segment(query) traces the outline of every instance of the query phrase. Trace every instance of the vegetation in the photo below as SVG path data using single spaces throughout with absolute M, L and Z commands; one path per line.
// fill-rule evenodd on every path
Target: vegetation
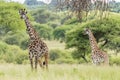
M 76 28 L 71 30 L 72 31 L 67 32 L 66 37 L 66 44 L 67 48 L 73 48 L 73 46 L 76 50 L 76 53 L 73 54 L 76 55 L 78 58 L 81 57 L 84 59 L 85 59 L 84 56 L 89 53 L 90 53 L 90 48 L 89 48 L 90 46 L 88 38 L 88 35 L 84 35 L 84 29 L 85 27 L 89 27 L 92 31 L 93 32 L 98 43 L 100 43 L 100 45 L 99 45 L 102 49 L 104 48 L 113 50 L 120 51 L 119 48 L 120 50 L 119 45 L 120 47 L 119 41 L 120 43 L 120 38 L 118 37 L 120 33 L 119 30 L 120 32 L 120 23 L 119 25 L 120 21 L 118 17 L 118 19 L 115 18 L 115 15 L 111 14 L 111 17 L 110 17 L 106 19 L 98 19 L 92 20 L 88 22 L 80 24 L 79 27 Z M 120 18 L 120 15 L 119 16 Z
M 57 3 L 57 0 L 53 0 L 51 4 L 45 6 L 45 4 L 40 5 L 39 1 L 35 0 L 26 0 L 24 4 L 27 4 L 28 15 L 31 22 L 31 23 L 38 33 L 43 40 L 47 43 L 49 50 L 49 71 L 45 71 L 41 70 L 42 69 L 38 67 L 38 71 L 36 72 L 31 72 L 31 67 L 30 69 L 28 54 L 28 49 L 27 51 L 29 41 L 29 37 L 25 30 L 26 26 L 23 20 L 21 20 L 19 14 L 18 15 L 18 10 L 22 8 L 27 8 L 22 4 L 21 4 L 13 2 L 5 2 L 5 0 L 0 0 L 0 79 L 5 80 L 56 80 L 54 79 L 61 80 L 120 80 L 120 66 L 119 68 L 120 62 L 120 36 L 119 38 L 120 32 L 120 20 L 119 7 L 119 3 L 112 3 L 114 7 L 110 7 L 111 11 L 110 9 L 109 15 L 105 18 L 100 19 L 99 17 L 95 15 L 94 11 L 90 10 L 90 14 L 88 14 L 87 18 L 83 18 L 82 19 L 81 24 L 76 17 L 76 14 L 70 15 L 66 15 L 72 12 L 66 10 L 66 9 L 62 11 L 57 13 L 53 11 Z M 110 61 L 110 65 L 112 66 L 95 66 L 91 64 L 91 58 L 90 56 L 91 50 L 89 42 L 88 37 L 87 35 L 84 35 L 84 29 L 85 27 L 89 27 L 92 31 L 98 43 L 98 45 L 101 49 L 106 51 L 109 55 Z M 82 13 L 85 13 L 86 9 L 85 8 L 85 4 L 83 9 L 85 9 Z M 65 0 L 68 1 L 74 1 L 72 0 Z M 81 0 L 84 1 L 88 1 L 86 0 Z M 18 64 L 22 64 L 23 65 L 18 65 Z M 82 17 L 86 16 L 82 15 Z M 53 7 L 48 7 L 51 6 Z
M 33 3 L 28 3 L 32 0 L 26 0 L 25 4 L 29 6 L 34 6 L 34 11 L 31 7 L 27 7 L 28 11 L 28 15 L 32 25 L 40 35 L 41 39 L 45 40 L 49 48 L 50 58 L 50 63 L 55 63 L 60 64 L 67 63 L 71 64 L 78 63 L 85 63 L 85 62 L 89 63 L 91 62 L 90 55 L 91 51 L 90 46 L 87 35 L 84 35 L 84 28 L 87 27 L 91 28 L 101 49 L 106 50 L 104 51 L 108 52 L 113 49 L 114 53 L 108 53 L 110 56 L 110 64 L 113 65 L 120 65 L 119 59 L 120 43 L 120 38 L 118 37 L 120 34 L 120 15 L 117 13 L 110 12 L 108 17 L 100 19 L 96 16 L 94 16 L 94 11 L 91 11 L 91 14 L 87 17 L 87 21 L 86 19 L 82 19 L 82 21 L 80 24 L 74 13 L 72 16 L 66 14 L 70 13 L 69 12 L 65 10 L 57 13 L 47 7 L 40 7 L 36 2 L 32 4 Z M 26 27 L 24 21 L 20 19 L 20 17 L 18 13 L 18 9 L 25 8 L 25 6 L 21 4 L 13 2 L 6 2 L 3 0 L 4 1 L 0 1 L 0 11 L 1 9 L 0 16 L 0 23 L 1 21 L 0 28 L 0 62 L 3 63 L 13 63 L 22 64 L 29 63 L 27 47 L 29 42 L 29 37 L 25 31 Z M 52 2 L 50 5 L 52 4 L 56 5 L 56 1 L 54 4 L 52 0 Z M 117 56 L 113 56 L 114 54 L 116 55 L 117 53 Z M 57 42 L 59 41 L 63 43 L 61 43 Z M 113 11 L 114 9 L 110 10 Z
M 119 80 L 120 78 L 120 67 L 115 66 L 107 67 L 102 67 L 86 65 L 64 65 L 66 64 L 60 65 L 49 65 L 49 71 L 44 71 L 39 68 L 37 72 L 31 72 L 30 66 L 28 65 L 20 65 L 6 64 L 2 64 L 4 65 L 0 65 L 0 79 L 7 80 L 11 80 L 9 79 L 14 80 L 57 80 L 55 79 L 60 80 L 75 80 L 73 79 L 78 80 Z M 6 66 L 8 67 L 5 67 Z

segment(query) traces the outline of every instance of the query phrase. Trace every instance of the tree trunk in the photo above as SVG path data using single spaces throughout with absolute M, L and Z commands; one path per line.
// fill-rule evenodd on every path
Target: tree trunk
M 81 56 L 86 63 L 88 63 L 88 62 L 84 55 L 81 55 Z

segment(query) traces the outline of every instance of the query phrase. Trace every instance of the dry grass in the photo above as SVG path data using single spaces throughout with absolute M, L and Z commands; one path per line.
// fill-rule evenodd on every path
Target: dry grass
M 65 43 L 61 43 L 58 41 L 54 41 L 56 40 L 52 41 L 45 41 L 49 48 L 50 49 L 58 49 L 62 50 L 65 49 Z
M 116 66 L 109 66 L 111 67 L 107 66 L 106 67 L 104 66 L 99 66 L 101 67 L 96 66 L 84 65 L 68 65 L 64 64 L 58 65 L 50 65 L 49 67 L 49 71 L 41 70 L 39 67 L 37 72 L 31 71 L 30 66 L 31 65 L 23 65 L 7 64 L 1 64 L 0 67 L 0 80 L 120 80 L 120 67 Z

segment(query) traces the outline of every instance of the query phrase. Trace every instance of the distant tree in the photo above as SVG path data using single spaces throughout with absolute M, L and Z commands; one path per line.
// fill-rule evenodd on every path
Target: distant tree
M 56 0 L 58 1 L 58 5 L 57 8 L 63 10 L 64 9 L 68 9 L 69 10 L 76 15 L 80 22 L 81 21 L 82 21 L 83 16 L 84 18 L 83 14 L 87 14 L 86 15 L 85 17 L 86 17 L 89 11 L 92 10 L 98 10 L 102 12 L 101 14 L 103 14 L 104 11 L 108 11 L 109 2 L 111 1 L 107 0 Z
M 51 22 L 56 20 L 60 18 L 58 15 L 48 10 L 44 9 L 39 9 L 35 10 L 33 11 L 35 12 L 31 11 L 31 13 L 37 23 L 39 23 L 43 24 L 51 21 Z
M 111 3 L 110 8 L 111 8 L 110 11 L 118 13 L 120 13 L 120 2 L 113 2 L 115 3 Z

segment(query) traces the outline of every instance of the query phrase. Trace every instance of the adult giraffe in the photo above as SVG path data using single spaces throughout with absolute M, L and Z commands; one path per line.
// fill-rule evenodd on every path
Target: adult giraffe
M 102 63 L 106 65 L 109 65 L 109 59 L 108 54 L 99 49 L 98 45 L 97 44 L 96 40 L 92 32 L 89 28 L 86 28 L 85 31 L 86 34 L 88 34 L 91 48 L 92 49 L 92 53 L 91 58 L 92 56 L 92 62 L 97 65 L 101 64 Z
M 35 61 L 35 68 L 37 71 L 37 65 L 39 61 L 39 64 L 42 68 L 44 64 L 45 65 L 46 65 L 47 70 L 48 68 L 48 48 L 46 44 L 46 43 L 43 42 L 40 38 L 38 34 L 31 24 L 27 15 L 26 16 L 27 12 L 25 9 L 21 9 L 20 8 L 19 13 L 21 17 L 21 19 L 24 19 L 27 29 L 25 30 L 28 32 L 30 39 L 29 48 L 28 46 L 29 52 L 29 57 L 31 65 L 32 70 L 34 68 L 33 65 L 33 57 Z M 44 61 L 43 63 L 42 60 L 43 56 L 45 60 Z

